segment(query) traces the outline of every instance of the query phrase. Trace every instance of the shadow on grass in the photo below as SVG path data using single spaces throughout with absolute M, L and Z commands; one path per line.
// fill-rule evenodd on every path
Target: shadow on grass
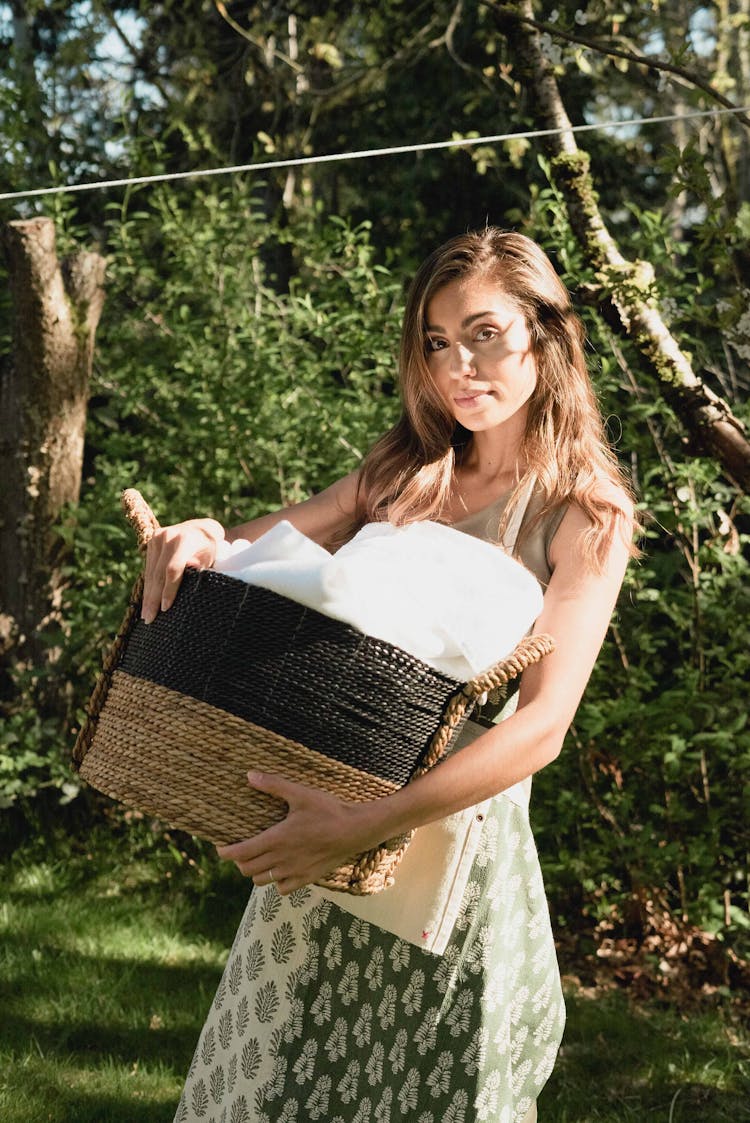
M 23 1080 L 16 1083 L 12 1072 L 3 1080 L 7 1096 L 0 1095 L 0 1106 L 4 1123 L 172 1123 L 179 1094 L 177 1087 L 172 1093 L 146 1086 L 128 1088 L 124 1085 L 121 1090 L 96 1090 L 79 1083 L 79 1078 L 71 1078 L 69 1084 L 59 1068 L 51 1077 L 46 1066 L 38 1062 L 26 1067 Z M 97 1075 L 88 1070 L 80 1073 L 91 1081 Z M 27 1087 L 33 1083 L 34 1096 L 29 1096 Z
M 71 980 L 77 980 L 78 995 L 65 992 L 50 984 L 50 961 L 43 975 L 35 976 L 33 961 L 29 961 L 29 970 L 22 975 L 17 972 L 11 986 L 0 985 L 0 1001 L 3 1012 L 0 1022 L 0 1050 L 11 1053 L 32 1040 L 42 1055 L 80 1053 L 91 1059 L 105 1057 L 128 1066 L 137 1061 L 187 1067 L 197 1036 L 196 1019 L 207 1012 L 221 973 L 220 969 L 199 962 L 181 965 L 59 951 L 54 958 L 54 972 L 64 986 Z M 157 1029 L 152 1026 L 153 1017 L 158 1017 Z
M 655 1123 L 732 1123 L 750 1119 L 747 1076 L 742 1075 L 743 1054 L 719 1011 L 694 1012 L 689 1016 L 672 1006 L 653 1003 L 643 1007 L 630 1003 L 624 994 L 612 990 L 592 997 L 580 994 L 567 994 L 568 1023 L 558 1063 L 538 1105 L 542 1123 L 629 1123 L 644 1120 Z M 744 1049 L 745 1075 L 750 1064 L 750 1053 Z
M 12 881 L 2 890 L 2 899 L 12 907 L 26 908 L 35 903 L 58 904 L 68 894 L 95 900 L 100 896 L 103 907 L 132 915 L 134 898 L 139 910 L 176 906 L 170 924 L 177 934 L 192 939 L 203 939 L 229 948 L 250 896 L 253 883 L 239 875 L 232 865 L 217 862 L 198 874 L 187 867 L 143 879 L 141 868 L 134 873 L 125 865 L 102 870 L 93 863 L 60 869 L 58 882 L 52 887 L 47 885 L 23 884 Z

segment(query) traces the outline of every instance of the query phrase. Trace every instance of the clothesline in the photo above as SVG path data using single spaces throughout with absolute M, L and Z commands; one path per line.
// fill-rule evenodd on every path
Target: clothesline
M 538 129 L 476 137 L 453 138 L 448 140 L 335 153 L 204 169 L 68 184 L 10 192 L 0 193 L 0 201 L 5 201 L 67 193 L 143 185 L 250 172 L 256 172 L 388 156 L 501 143 L 508 140 L 528 140 L 562 134 L 569 131 L 575 133 L 639 126 L 750 112 L 750 105 L 730 108 L 718 108 L 700 111 L 576 125 L 566 128 Z

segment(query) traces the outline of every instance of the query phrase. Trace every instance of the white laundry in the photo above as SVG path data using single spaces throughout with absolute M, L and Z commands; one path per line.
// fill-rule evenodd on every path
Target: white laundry
M 387 523 L 368 524 L 333 556 L 283 520 L 252 544 L 240 540 L 223 548 L 214 566 L 217 571 L 271 590 L 401 648 L 451 677 L 465 681 L 509 654 L 528 631 L 542 608 L 542 591 L 536 577 L 499 547 L 441 524 L 419 521 L 399 528 Z

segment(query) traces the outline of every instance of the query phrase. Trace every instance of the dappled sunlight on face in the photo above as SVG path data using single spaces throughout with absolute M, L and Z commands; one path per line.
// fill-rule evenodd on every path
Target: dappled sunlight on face
M 429 370 L 437 388 L 453 417 L 472 432 L 485 431 L 512 421 L 517 425 L 525 422 L 528 402 L 537 383 L 537 370 L 525 317 L 515 304 L 497 285 L 482 279 L 467 278 L 451 282 L 436 293 L 428 305 L 425 338 L 425 353 Z

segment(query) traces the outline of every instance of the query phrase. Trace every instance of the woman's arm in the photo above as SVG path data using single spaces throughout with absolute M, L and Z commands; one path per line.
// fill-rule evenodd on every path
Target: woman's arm
M 287 893 L 322 876 L 355 853 L 488 798 L 545 766 L 559 754 L 567 728 L 572 720 L 605 635 L 628 560 L 629 524 L 622 518 L 600 574 L 584 566 L 581 539 L 589 524 L 580 508 L 569 509 L 549 549 L 554 571 L 535 630 L 549 633 L 556 639 L 556 651 L 524 672 L 517 712 L 420 778 L 389 796 L 363 804 L 346 803 L 324 793 L 269 774 L 251 774 L 250 785 L 287 801 L 290 811 L 284 820 L 253 838 L 218 850 L 222 857 L 236 861 L 241 871 L 266 885 L 271 870 L 281 892 Z
M 352 473 L 304 502 L 258 518 L 227 531 L 214 519 L 196 519 L 162 528 L 154 534 L 148 545 L 142 606 L 142 617 L 149 624 L 160 610 L 166 611 L 173 602 L 186 566 L 207 568 L 214 564 L 220 542 L 241 538 L 254 541 L 282 520 L 287 520 L 301 532 L 319 543 L 324 543 L 355 518 L 360 498 L 358 490 L 358 473 Z

